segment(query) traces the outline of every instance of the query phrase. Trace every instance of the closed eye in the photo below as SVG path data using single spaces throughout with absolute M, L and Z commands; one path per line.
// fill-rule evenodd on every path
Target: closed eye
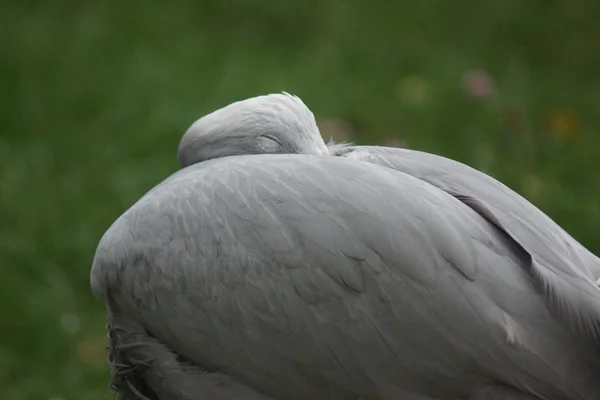
M 259 148 L 264 152 L 271 153 L 277 153 L 281 152 L 284 146 L 282 144 L 276 137 L 269 135 L 261 135 L 257 137 L 258 143 Z
M 263 135 L 260 136 L 263 137 L 267 139 L 271 140 L 280 145 L 282 145 L 282 144 L 279 139 L 274 136 L 267 134 Z

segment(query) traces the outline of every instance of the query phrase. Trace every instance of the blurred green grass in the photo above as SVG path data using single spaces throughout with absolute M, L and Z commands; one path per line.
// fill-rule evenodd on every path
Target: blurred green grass
M 190 2 L 48 2 L 11 0 L 0 7 L 0 120 L 2 128 L 0 135 L 0 398 L 7 400 L 36 399 L 90 400 L 114 398 L 106 389 L 109 375 L 105 360 L 104 307 L 89 294 L 88 274 L 96 243 L 113 220 L 150 188 L 177 169 L 175 155 L 180 135 L 196 118 L 230 102 L 254 95 L 284 90 L 300 95 L 319 118 L 338 118 L 353 125 L 357 143 L 382 143 L 400 137 L 408 146 L 452 157 L 492 174 L 532 200 L 590 249 L 600 254 L 597 226 L 600 221 L 600 169 L 596 165 L 600 144 L 600 80 L 597 69 L 600 59 L 600 3 L 590 0 L 554 1 L 465 1 L 458 4 L 439 0 L 362 2 L 357 0 L 287 2 L 234 0 Z M 464 91 L 464 74 L 481 69 L 494 80 L 495 92 L 478 100 Z

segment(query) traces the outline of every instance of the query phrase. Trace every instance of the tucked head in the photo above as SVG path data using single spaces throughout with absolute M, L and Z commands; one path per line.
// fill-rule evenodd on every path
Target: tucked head
M 313 114 L 299 98 L 284 92 L 280 94 L 272 94 L 251 98 L 233 103 L 199 119 L 186 131 L 179 145 L 178 156 L 179 164 L 184 167 L 210 159 L 234 155 L 299 153 L 304 154 L 328 154 L 328 149 L 320 134 Z

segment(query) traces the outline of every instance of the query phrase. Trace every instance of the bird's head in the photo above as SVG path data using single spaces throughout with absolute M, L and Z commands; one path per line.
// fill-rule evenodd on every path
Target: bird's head
M 321 136 L 313 114 L 306 106 L 299 97 L 284 92 L 280 94 L 272 94 L 255 97 L 233 103 L 204 116 L 193 123 L 183 136 L 178 149 L 178 161 L 182 168 L 203 161 L 216 158 L 237 155 L 266 154 L 304 154 L 327 155 L 329 151 Z

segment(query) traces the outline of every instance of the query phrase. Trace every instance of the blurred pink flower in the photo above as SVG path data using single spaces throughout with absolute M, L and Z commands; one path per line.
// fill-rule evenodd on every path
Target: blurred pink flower
M 489 98 L 494 95 L 496 91 L 495 84 L 493 80 L 488 73 L 482 70 L 473 70 L 466 73 L 463 79 L 463 88 L 468 95 L 476 99 L 481 100 Z

